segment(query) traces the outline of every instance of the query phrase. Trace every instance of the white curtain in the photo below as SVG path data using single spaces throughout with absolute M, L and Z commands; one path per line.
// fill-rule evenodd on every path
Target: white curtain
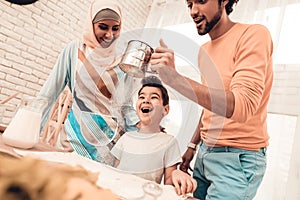
M 300 0 L 253 0 L 249 1 L 245 0 L 238 2 L 236 7 L 232 14 L 231 18 L 237 21 L 248 23 L 258 23 L 263 24 L 268 27 L 272 35 L 273 40 L 275 49 L 274 58 L 275 64 L 299 64 L 300 62 L 299 54 L 294 50 L 297 50 L 300 44 L 299 36 L 300 32 L 300 27 L 298 21 L 297 21 L 300 17 Z

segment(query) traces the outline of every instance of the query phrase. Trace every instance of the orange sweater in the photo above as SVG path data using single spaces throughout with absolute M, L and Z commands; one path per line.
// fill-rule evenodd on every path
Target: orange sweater
M 202 82 L 210 88 L 216 88 L 233 91 L 235 101 L 235 107 L 233 115 L 230 119 L 219 116 L 205 109 L 202 118 L 203 127 L 201 130 L 201 139 L 209 146 L 228 146 L 251 150 L 256 150 L 267 146 L 269 137 L 267 131 L 266 119 L 267 115 L 267 104 L 269 99 L 273 78 L 272 60 L 273 46 L 271 37 L 269 32 L 263 25 L 250 25 L 237 23 L 226 33 L 222 36 L 203 45 L 199 54 L 199 65 L 202 77 Z M 203 58 L 208 55 L 210 61 L 214 65 L 201 65 Z M 207 55 L 204 55 L 205 51 Z

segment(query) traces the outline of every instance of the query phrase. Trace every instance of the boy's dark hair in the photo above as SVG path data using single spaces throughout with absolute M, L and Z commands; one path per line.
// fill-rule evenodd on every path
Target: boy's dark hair
M 239 0 L 229 0 L 226 6 L 225 5 L 227 15 L 229 15 L 233 10 L 233 5 L 238 3 Z M 219 5 L 220 5 L 223 0 L 219 0 Z
M 142 86 L 138 92 L 138 96 L 139 95 L 142 89 L 147 86 L 159 88 L 161 90 L 163 103 L 164 106 L 169 104 L 169 97 L 167 89 L 163 86 L 161 81 L 158 77 L 154 76 L 146 76 L 148 77 L 144 77 L 141 82 L 142 84 Z

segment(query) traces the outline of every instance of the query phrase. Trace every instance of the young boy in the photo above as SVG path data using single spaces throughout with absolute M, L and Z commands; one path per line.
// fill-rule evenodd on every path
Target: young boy
M 167 90 L 156 76 L 150 76 L 144 78 L 142 81 L 142 86 L 138 93 L 138 99 L 136 103 L 136 111 L 140 121 L 138 125 L 138 131 L 128 132 L 123 135 L 114 146 L 111 152 L 117 159 L 117 160 L 114 166 L 121 170 L 129 172 L 143 178 L 160 183 L 164 176 L 164 184 L 174 185 L 177 192 L 179 195 L 195 191 L 196 183 L 194 179 L 187 174 L 177 169 L 177 167 L 181 161 L 181 156 L 177 140 L 171 135 L 166 134 L 160 123 L 163 117 L 169 113 L 169 98 Z

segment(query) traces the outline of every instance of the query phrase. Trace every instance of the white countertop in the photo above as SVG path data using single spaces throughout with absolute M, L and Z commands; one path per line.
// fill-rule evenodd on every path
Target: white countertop
M 13 149 L 17 154 L 22 155 L 28 155 L 33 156 L 39 158 L 43 160 L 68 164 L 74 166 L 79 165 L 90 171 L 99 173 L 97 184 L 99 186 L 109 189 L 114 193 L 126 199 L 131 200 L 138 199 L 142 199 L 144 192 L 142 186 L 149 181 L 141 178 L 121 171 L 117 169 L 100 163 L 81 156 L 76 153 L 56 152 L 43 152 L 39 151 L 27 150 Z M 167 185 L 159 185 L 162 190 L 161 195 L 155 200 L 181 200 L 186 198 L 178 196 L 175 192 L 174 187 Z

